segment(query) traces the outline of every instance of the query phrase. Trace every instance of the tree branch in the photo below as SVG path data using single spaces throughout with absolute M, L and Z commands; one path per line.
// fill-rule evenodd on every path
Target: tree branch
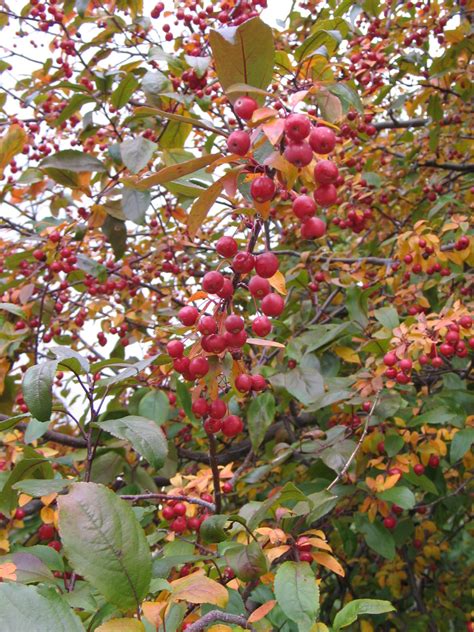
M 245 629 L 254 631 L 256 629 L 251 625 L 250 625 L 245 617 L 231 614 L 215 610 L 208 613 L 186 628 L 188 632 L 200 632 L 206 628 L 209 625 L 217 621 L 221 621 L 229 624 L 238 625 Z

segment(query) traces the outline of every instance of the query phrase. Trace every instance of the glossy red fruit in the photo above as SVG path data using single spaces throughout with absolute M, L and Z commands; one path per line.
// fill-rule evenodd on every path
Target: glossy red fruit
M 242 96 L 237 99 L 234 104 L 234 111 L 238 116 L 244 120 L 248 120 L 251 119 L 253 112 L 258 108 L 258 104 L 253 98 L 246 96 Z
M 263 203 L 270 200 L 274 197 L 276 188 L 273 180 L 267 176 L 260 176 L 252 181 L 250 188 L 250 193 L 253 199 L 259 203 Z
M 242 419 L 235 415 L 230 415 L 223 420 L 222 425 L 222 433 L 227 437 L 234 437 L 240 433 L 243 429 L 244 425 Z
M 280 315 L 283 311 L 285 305 L 284 300 L 279 294 L 271 293 L 263 298 L 261 305 L 262 312 L 267 316 L 271 316 L 276 317 Z
M 174 512 L 176 516 L 184 516 L 186 513 L 186 505 L 182 502 L 177 502 L 174 506 Z
M 38 261 L 42 261 L 46 260 L 46 253 L 44 252 L 40 249 L 35 249 L 33 252 L 33 257 Z
M 271 289 L 270 283 L 265 279 L 257 275 L 251 278 L 248 284 L 248 288 L 251 294 L 256 298 L 262 298 L 270 293 Z
M 285 134 L 292 142 L 300 142 L 306 138 L 309 134 L 311 129 L 311 124 L 309 119 L 304 114 L 291 114 L 285 119 L 284 128 Z
M 252 389 L 252 379 L 250 375 L 245 374 L 241 374 L 236 377 L 235 382 L 235 386 L 238 391 L 243 393 L 248 392 Z
M 396 467 L 392 467 L 394 468 L 390 468 L 387 473 L 391 476 L 394 475 L 402 476 L 402 471 L 398 468 Z
M 459 323 L 460 326 L 465 329 L 469 329 L 473 326 L 472 325 L 473 322 L 471 317 L 467 315 L 465 315 L 460 318 Z
M 198 324 L 198 329 L 200 333 L 204 335 L 208 335 L 215 334 L 218 328 L 216 320 L 212 316 L 207 315 L 200 317 Z
M 173 364 L 174 369 L 179 373 L 183 374 L 189 370 L 190 361 L 188 357 L 182 357 L 174 359 Z
M 217 292 L 217 296 L 218 296 L 223 299 L 229 299 L 233 296 L 234 292 L 234 287 L 230 279 L 226 277 L 224 280 L 224 282 L 223 286 L 220 291 Z
M 250 137 L 248 133 L 242 130 L 238 130 L 231 133 L 227 140 L 227 147 L 229 151 L 233 153 L 238 155 L 243 156 L 247 153 L 250 147 Z
M 383 361 L 385 365 L 386 366 L 390 367 L 394 366 L 397 362 L 397 358 L 394 352 L 389 352 L 384 355 Z
M 217 241 L 216 246 L 216 250 L 220 255 L 224 257 L 229 258 L 233 257 L 238 251 L 238 245 L 235 239 L 229 236 L 223 236 Z
M 216 419 L 220 419 L 224 417 L 227 411 L 227 405 L 223 400 L 217 399 L 211 402 L 209 406 L 209 413 L 211 417 Z
M 232 484 L 229 482 L 224 482 L 222 485 L 222 492 L 226 494 L 231 493 L 233 490 Z
M 222 420 L 220 419 L 209 418 L 207 419 L 206 419 L 203 425 L 205 431 L 210 434 L 215 434 L 219 432 L 221 430 L 222 426 Z
M 202 282 L 203 289 L 207 292 L 213 294 L 217 293 L 218 291 L 222 289 L 224 282 L 224 276 L 220 272 L 214 271 L 210 271 L 204 275 Z
M 389 379 L 395 379 L 398 373 L 396 369 L 392 367 L 389 367 L 385 372 L 385 376 Z
M 202 378 L 208 373 L 209 369 L 209 363 L 206 357 L 200 357 L 193 358 L 190 362 L 189 367 L 189 373 L 195 378 Z
M 332 183 L 327 185 L 321 185 L 314 191 L 313 196 L 317 204 L 324 207 L 332 205 L 336 203 L 337 199 L 337 191 L 336 187 Z
M 392 510 L 396 515 L 400 515 L 403 513 L 403 509 L 399 506 L 395 504 L 392 505 Z
M 301 168 L 310 164 L 313 158 L 313 151 L 308 143 L 292 143 L 287 145 L 284 152 L 284 156 L 286 160 L 298 168 Z
M 38 532 L 38 536 L 41 541 L 44 541 L 52 539 L 54 535 L 55 531 L 53 526 L 49 524 L 43 524 L 39 527 Z
M 247 251 L 239 251 L 234 257 L 232 263 L 232 267 L 234 271 L 243 274 L 250 272 L 254 267 L 255 263 L 255 259 L 254 255 Z
M 17 508 L 15 512 L 14 517 L 16 520 L 23 520 L 23 519 L 26 515 L 26 511 L 21 508 Z
M 400 361 L 399 365 L 401 370 L 406 373 L 410 372 L 412 369 L 412 361 L 409 359 L 405 358 Z
M 383 523 L 386 528 L 391 530 L 394 529 L 397 523 L 396 519 L 392 516 L 388 516 L 384 519 Z
M 416 464 L 413 469 L 414 469 L 414 473 L 418 476 L 420 476 L 424 474 L 425 470 L 424 466 L 421 464 Z
M 199 531 L 201 524 L 201 523 L 200 519 L 196 516 L 188 518 L 187 519 L 187 526 L 189 530 L 194 531 Z
M 244 329 L 236 333 L 225 332 L 224 337 L 226 344 L 228 348 L 239 348 L 243 347 L 247 340 L 247 334 Z
M 219 354 L 223 352 L 227 348 L 227 344 L 224 336 L 217 334 L 212 335 L 208 336 L 204 339 L 202 339 L 201 344 L 204 350 L 211 353 Z
M 191 326 L 195 324 L 199 316 L 199 311 L 193 306 L 185 306 L 179 310 L 178 314 L 178 318 L 184 326 Z
M 251 376 L 252 384 L 252 390 L 257 391 L 257 392 L 265 390 L 267 385 L 265 378 L 261 375 L 257 374 Z
M 181 341 L 175 340 L 173 340 L 167 343 L 167 351 L 170 357 L 173 358 L 177 358 L 182 357 L 184 350 L 184 345 Z
M 311 240 L 322 237 L 326 232 L 326 225 L 320 218 L 316 217 L 310 217 L 303 222 L 301 228 L 301 235 L 303 239 Z
M 235 314 L 231 314 L 224 320 L 224 326 L 227 332 L 234 334 L 236 334 L 243 330 L 245 325 L 245 321 L 242 317 Z
M 437 468 L 438 467 L 440 463 L 440 459 L 438 455 L 434 454 L 433 454 L 431 455 L 430 455 L 428 463 L 429 467 L 433 468 Z
M 299 554 L 300 563 L 301 562 L 306 562 L 311 563 L 313 560 L 312 554 L 309 552 L 304 551 Z
M 206 416 L 209 411 L 209 407 L 207 401 L 203 398 L 198 398 L 193 402 L 192 407 L 192 411 L 196 417 L 200 418 Z
M 175 517 L 174 508 L 168 505 L 163 508 L 162 513 L 163 518 L 168 521 L 173 519 Z
M 317 183 L 325 185 L 334 184 L 337 180 L 339 175 L 339 171 L 337 167 L 334 163 L 329 160 L 320 160 L 316 165 L 314 169 L 314 178 Z
M 278 258 L 274 253 L 270 252 L 266 252 L 257 256 L 255 262 L 255 270 L 259 276 L 265 278 L 269 278 L 273 276 L 277 271 L 279 267 L 279 262 Z
M 314 201 L 310 196 L 306 195 L 300 195 L 293 201 L 292 208 L 294 214 L 300 219 L 306 219 L 314 214 L 316 210 L 316 205 Z
M 170 525 L 170 529 L 175 532 L 178 533 L 182 533 L 186 530 L 187 526 L 187 522 L 185 517 L 183 516 L 179 516 L 172 521 Z
M 446 343 L 442 343 L 439 348 L 440 353 L 447 357 L 451 357 L 455 352 L 455 348 L 450 344 Z
M 47 546 L 48 546 L 51 548 L 52 548 L 58 552 L 61 550 L 61 542 L 57 540 L 51 540 L 53 541 L 49 542 Z
M 438 356 L 437 356 L 432 359 L 431 363 L 434 368 L 441 368 L 444 366 L 444 362 L 442 358 Z
M 304 551 L 309 552 L 312 548 L 312 544 L 310 540 L 307 536 L 299 536 L 296 542 L 296 545 L 299 551 Z
M 261 337 L 265 337 L 270 333 L 272 329 L 272 325 L 270 320 L 265 316 L 259 316 L 254 319 L 252 323 L 252 330 L 257 336 Z
M 406 374 L 402 372 L 398 372 L 395 379 L 396 379 L 397 383 L 404 385 L 409 383 L 410 381 L 410 377 Z
M 336 135 L 330 128 L 320 126 L 322 127 L 314 127 L 309 136 L 309 143 L 313 151 L 319 154 L 329 154 L 334 149 L 336 142 Z

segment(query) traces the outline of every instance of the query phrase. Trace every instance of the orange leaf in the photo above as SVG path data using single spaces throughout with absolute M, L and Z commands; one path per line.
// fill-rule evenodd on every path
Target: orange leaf
M 161 625 L 162 621 L 162 617 L 161 613 L 167 605 L 166 601 L 161 602 L 143 602 L 142 605 L 143 613 L 145 617 L 151 624 L 157 628 Z
M 283 274 L 278 270 L 272 277 L 271 276 L 268 280 L 271 286 L 279 292 L 280 294 L 285 295 L 287 294 L 285 278 Z
M 16 581 L 17 578 L 16 573 L 16 564 L 9 562 L 0 565 L 0 579 L 6 579 L 12 581 Z
M 248 619 L 248 623 L 254 623 L 259 621 L 263 618 L 273 609 L 276 604 L 276 600 L 270 600 L 262 605 L 252 612 Z
M 247 343 L 256 345 L 261 346 L 267 346 L 281 348 L 285 348 L 285 346 L 281 343 L 274 341 L 257 338 L 247 338 Z
M 157 185 L 172 181 L 194 172 L 208 165 L 221 156 L 221 154 L 216 153 L 214 154 L 208 154 L 183 162 L 171 165 L 163 168 L 153 175 L 143 179 L 130 178 L 124 179 L 124 183 L 128 184 L 136 189 L 143 190 L 149 189 Z
M 197 291 L 189 297 L 188 302 L 190 302 L 202 299 L 209 297 L 208 296 L 207 292 L 200 290 Z
M 185 577 L 172 581 L 171 584 L 173 590 L 171 597 L 172 600 L 182 600 L 196 604 L 207 603 L 223 607 L 227 605 L 229 597 L 228 593 L 225 587 L 204 575 L 204 571 L 197 571 Z
M 0 140 L 0 170 L 3 170 L 11 161 L 15 156 L 23 150 L 27 137 L 27 135 L 23 128 L 16 124 L 10 126 L 6 134 Z
M 313 554 L 313 559 L 318 563 L 328 568 L 337 574 L 341 576 L 345 576 L 345 572 L 340 563 L 332 556 L 327 553 L 323 553 L 319 552 Z
M 202 192 L 192 205 L 190 212 L 187 218 L 187 224 L 189 235 L 194 237 L 204 222 L 210 209 L 216 201 L 222 191 L 223 185 L 223 178 L 220 178 L 210 186 Z

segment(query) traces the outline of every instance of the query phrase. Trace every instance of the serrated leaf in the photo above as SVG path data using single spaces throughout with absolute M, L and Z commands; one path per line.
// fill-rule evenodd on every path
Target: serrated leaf
M 211 579 L 204 574 L 204 571 L 200 570 L 189 575 L 170 582 L 172 590 L 171 597 L 172 600 L 183 600 L 190 603 L 197 604 L 204 604 L 202 603 L 212 604 L 224 608 L 228 604 L 229 596 L 227 589 L 216 581 Z
M 94 483 L 75 483 L 68 494 L 58 498 L 59 516 L 59 530 L 65 553 L 74 570 L 85 578 L 110 602 L 123 611 L 136 610 L 148 592 L 151 578 L 151 555 L 144 531 L 135 516 L 131 507 L 107 488 Z
M 352 624 L 356 621 L 359 615 L 372 614 L 382 614 L 396 610 L 389 601 L 369 599 L 357 599 L 350 602 L 343 607 L 343 609 L 336 614 L 333 624 L 334 631 L 337 632 L 342 628 Z
M 39 421 L 49 421 L 52 411 L 52 385 L 59 360 L 50 360 L 29 368 L 26 372 L 23 378 L 22 388 L 23 396 L 31 414 Z
M 278 604 L 286 616 L 297 624 L 299 632 L 309 632 L 316 621 L 319 610 L 319 591 L 313 571 L 308 563 L 287 561 L 279 567 L 274 580 L 274 590 Z
M 80 619 L 61 596 L 53 589 L 39 588 L 31 586 L 27 586 L 17 583 L 0 583 L 0 610 L 2 617 L 1 626 L 2 632 L 19 632 L 20 630 L 56 632 L 86 632 Z
M 274 396 L 271 392 L 267 391 L 252 399 L 247 411 L 247 421 L 249 429 L 250 439 L 255 452 L 263 441 L 267 430 L 271 425 L 275 417 L 276 405 Z
M 100 428 L 119 438 L 130 442 L 133 448 L 147 460 L 155 469 L 159 469 L 163 464 L 168 454 L 168 442 L 161 428 L 153 421 L 144 417 L 136 416 L 127 416 L 122 418 L 106 421 L 100 423 Z
M 93 156 L 84 152 L 77 150 L 62 150 L 45 158 L 41 161 L 39 166 L 43 168 L 64 170 L 76 173 L 89 172 L 106 172 L 106 167 L 100 160 Z

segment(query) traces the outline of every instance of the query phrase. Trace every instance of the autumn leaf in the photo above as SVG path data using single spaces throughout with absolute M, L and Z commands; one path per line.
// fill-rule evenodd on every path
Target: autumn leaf
M 203 571 L 197 571 L 185 577 L 170 582 L 172 589 L 171 599 L 177 601 L 182 600 L 196 604 L 209 603 L 223 608 L 226 606 L 229 598 L 228 592 L 224 586 L 206 576 Z
M 252 612 L 248 619 L 248 623 L 255 623 L 259 621 L 263 618 L 274 608 L 276 604 L 276 600 L 270 600 L 265 603 Z

